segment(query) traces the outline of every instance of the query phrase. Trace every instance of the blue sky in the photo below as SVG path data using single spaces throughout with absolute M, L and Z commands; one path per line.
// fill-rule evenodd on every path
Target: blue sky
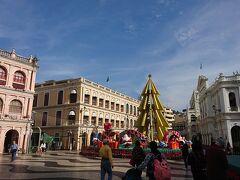
M 0 48 L 9 51 L 15 48 L 17 53 L 24 56 L 35 55 L 39 58 L 39 68 L 37 76 L 37 83 L 52 79 L 57 80 L 72 78 L 83 77 L 133 97 L 137 98 L 141 92 L 147 80 L 148 74 L 152 74 L 152 78 L 160 92 L 160 100 L 164 105 L 180 111 L 188 106 L 191 95 L 197 84 L 197 77 L 202 74 L 209 78 L 210 85 L 219 73 L 230 76 L 233 71 L 239 71 L 240 63 L 240 10 L 240 0 L 70 0 L 41 0 L 37 1 L 27 0 L 10 1 L 6 0 L 0 0 Z M 109 75 L 110 79 L 108 85 L 105 81 Z M 199 70 L 202 62 L 203 68 Z

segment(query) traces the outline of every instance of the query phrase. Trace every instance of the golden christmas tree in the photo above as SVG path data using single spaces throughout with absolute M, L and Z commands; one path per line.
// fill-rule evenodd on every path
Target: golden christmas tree
M 158 97 L 160 95 L 155 85 L 151 79 L 151 75 L 148 75 L 149 78 L 141 94 L 141 101 L 139 109 L 140 113 L 136 123 L 136 127 L 138 128 L 138 131 L 148 136 L 151 141 L 156 139 L 154 138 L 156 138 L 160 141 L 163 137 L 165 132 L 166 132 L 169 127 L 169 125 L 167 121 L 163 115 L 164 109 Z

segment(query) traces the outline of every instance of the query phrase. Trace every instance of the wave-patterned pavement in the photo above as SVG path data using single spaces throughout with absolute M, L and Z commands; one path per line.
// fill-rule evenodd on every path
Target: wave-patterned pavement
M 51 180 L 52 179 L 66 180 L 70 179 L 77 180 L 96 180 L 100 179 L 100 158 L 88 157 L 81 156 L 78 152 L 74 151 L 49 151 L 41 156 L 37 156 L 33 154 L 25 155 L 19 155 L 15 161 L 13 162 L 10 161 L 10 155 L 0 155 L 0 179 L 39 179 L 37 180 L 47 179 Z M 168 162 L 171 168 L 172 180 L 189 180 L 193 179 L 192 175 L 190 170 L 185 170 L 184 166 L 182 161 L 168 160 Z M 129 159 L 114 158 L 113 180 L 121 180 L 127 170 L 131 168 L 129 164 Z M 142 178 L 143 180 L 148 179 L 143 171 Z

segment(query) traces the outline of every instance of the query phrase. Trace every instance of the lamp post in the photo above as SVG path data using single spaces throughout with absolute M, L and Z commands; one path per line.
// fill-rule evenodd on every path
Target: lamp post
M 79 126 L 78 130 L 79 136 L 78 145 L 80 152 L 82 150 L 83 140 L 83 131 L 84 121 L 83 123 L 84 119 L 84 116 L 86 108 L 85 106 L 84 106 L 80 108 L 80 112 L 81 114 L 80 119 L 80 123 L 78 124 Z
M 215 105 L 212 105 L 212 108 L 214 112 L 215 117 L 214 115 L 214 119 L 215 118 L 214 126 L 215 130 L 214 128 L 215 132 L 215 136 L 218 136 L 217 135 L 217 130 L 218 132 L 217 123 L 217 115 L 216 117 L 217 113 L 217 112 L 221 112 L 221 109 L 217 109 Z M 221 125 L 221 120 L 220 122 L 220 127 Z M 221 134 L 219 133 L 218 133 L 219 135 Z M 218 137 L 214 137 L 216 138 Z
M 72 149 L 72 144 L 71 140 L 72 132 L 70 129 L 68 132 L 68 145 L 70 152 Z
M 37 127 L 39 130 L 39 135 L 38 148 L 40 148 L 40 144 L 41 136 L 41 129 L 38 125 Z
M 28 155 L 30 151 L 31 153 L 31 143 L 32 129 L 32 123 L 33 125 L 32 121 L 30 121 L 29 129 L 28 140 L 28 144 L 27 153 Z

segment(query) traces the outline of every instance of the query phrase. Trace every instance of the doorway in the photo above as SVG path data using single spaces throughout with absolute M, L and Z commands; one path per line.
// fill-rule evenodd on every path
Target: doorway
M 2 152 L 7 153 L 9 152 L 9 149 L 13 141 L 16 141 L 17 145 L 18 143 L 19 135 L 18 131 L 14 130 L 11 130 L 7 131 L 7 132 L 5 136 L 4 147 L 4 151 Z
M 238 152 L 239 154 L 240 150 L 240 126 L 234 126 L 233 128 L 232 126 L 231 133 L 232 138 L 233 150 L 234 152 Z

